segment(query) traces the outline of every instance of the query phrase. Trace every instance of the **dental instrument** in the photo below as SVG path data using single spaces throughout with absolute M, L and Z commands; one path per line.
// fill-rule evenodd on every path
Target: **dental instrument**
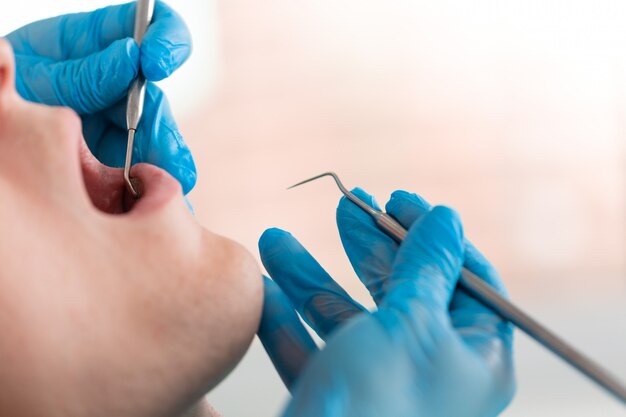
M 463 267 L 459 283 L 460 287 L 483 304 L 514 325 L 609 392 L 626 405 L 626 387 L 606 370 L 531 317 L 511 302 L 504 298 L 482 279 L 467 269 Z M 388 214 L 371 207 L 347 189 L 334 172 L 327 172 L 297 183 L 287 189 L 293 188 L 326 176 L 332 177 L 341 191 L 347 198 L 372 217 L 378 227 L 400 244 L 407 235 L 407 230 Z
M 130 177 L 130 172 L 132 164 L 133 149 L 135 136 L 138 126 L 141 120 L 144 104 L 146 85 L 146 80 L 140 69 L 138 75 L 129 90 L 126 114 L 126 118 L 128 134 L 128 138 L 124 171 L 124 180 L 128 190 L 134 198 L 139 198 L 140 196 L 136 180 Z M 137 0 L 134 27 L 134 38 L 138 45 L 140 46 L 148 27 L 152 20 L 155 4 L 155 0 Z

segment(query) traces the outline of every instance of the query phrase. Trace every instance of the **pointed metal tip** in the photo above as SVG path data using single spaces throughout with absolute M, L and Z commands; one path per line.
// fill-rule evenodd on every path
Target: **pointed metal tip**
M 134 178 L 131 178 L 130 173 L 132 166 L 132 161 L 134 142 L 136 130 L 131 128 L 132 129 L 128 129 L 128 139 L 127 146 L 125 163 L 124 168 L 123 175 L 126 186 L 128 190 L 134 198 L 139 198 L 139 193 L 134 183 Z
M 337 174 L 329 171 L 310 178 L 295 184 L 287 188 L 287 190 L 292 189 L 299 186 L 304 184 L 315 180 L 325 176 L 329 176 L 334 177 L 335 181 L 339 181 Z
M 358 206 L 363 210 L 373 216 L 378 216 L 383 213 L 371 207 L 366 203 L 361 200 L 355 195 L 345 187 L 335 172 L 330 171 L 318 175 L 300 182 L 289 187 L 288 190 L 293 188 L 326 176 L 332 177 L 340 190 L 347 198 Z

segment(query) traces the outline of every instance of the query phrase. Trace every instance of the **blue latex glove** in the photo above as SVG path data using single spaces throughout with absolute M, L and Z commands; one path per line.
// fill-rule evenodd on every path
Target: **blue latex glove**
M 293 395 L 284 416 L 365 417 L 383 416 L 396 417 L 442 416 L 459 417 L 487 417 L 497 415 L 511 400 L 514 390 L 512 351 L 512 327 L 455 286 L 463 264 L 504 294 L 504 288 L 496 272 L 479 252 L 463 238 L 461 223 L 456 213 L 445 207 L 432 208 L 417 195 L 396 191 L 385 209 L 410 231 L 400 246 L 378 229 L 370 217 L 345 198 L 341 200 L 337 212 L 337 223 L 345 250 L 357 274 L 376 302 L 378 309 L 370 313 L 350 297 L 291 235 L 278 229 L 270 229 L 261 237 L 259 245 L 263 264 L 273 279 L 266 279 L 266 299 L 259 336 L 281 377 Z M 327 342 L 320 351 L 300 322 L 296 312 Z M 355 194 L 373 206 L 377 206 L 372 197 L 357 188 Z
M 125 159 L 127 135 L 125 114 L 127 93 L 131 83 L 136 77 L 140 66 L 148 81 L 159 81 L 169 76 L 186 61 L 192 50 L 190 33 L 179 15 L 164 3 L 157 0 L 153 19 L 140 48 L 132 38 L 134 25 L 135 3 L 103 8 L 92 12 L 66 15 L 35 22 L 17 30 L 6 37 L 14 49 L 16 61 L 16 78 L 17 90 L 24 99 L 45 104 L 70 107 L 82 116 L 84 135 L 88 146 L 98 159 L 109 166 L 122 167 Z M 148 162 L 163 168 L 179 180 L 186 195 L 194 186 L 197 174 L 192 156 L 179 131 L 164 93 L 155 84 L 148 82 L 143 117 L 136 136 L 133 163 Z

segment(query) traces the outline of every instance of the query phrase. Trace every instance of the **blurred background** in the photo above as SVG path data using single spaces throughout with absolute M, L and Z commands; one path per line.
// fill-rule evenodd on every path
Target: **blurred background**
M 569 0 L 456 2 L 452 1 L 305 0 L 169 0 L 189 23 L 195 42 L 195 54 L 179 72 L 163 83 L 185 136 L 195 154 L 199 174 L 198 185 L 190 196 L 198 218 L 205 226 L 240 241 L 256 254 L 256 241 L 266 227 L 277 226 L 292 231 L 343 286 L 364 304 L 372 305 L 342 251 L 333 216 L 340 193 L 330 181 L 321 181 L 287 193 L 287 185 L 329 169 L 338 172 L 348 186 L 361 186 L 384 202 L 395 188 L 419 193 L 431 202 L 450 205 L 462 212 L 468 237 L 485 252 L 500 271 L 517 303 L 626 380 L 626 24 L 626 2 Z M 519 377 L 518 395 L 504 416 L 624 416 L 623 407 L 519 332 L 516 352 Z M 288 397 L 258 341 L 230 377 L 208 396 L 226 416 L 277 416 Z M 3 35 L 33 20 L 69 12 L 89 10 L 120 1 L 33 0 L 1 8 L 0 31 Z

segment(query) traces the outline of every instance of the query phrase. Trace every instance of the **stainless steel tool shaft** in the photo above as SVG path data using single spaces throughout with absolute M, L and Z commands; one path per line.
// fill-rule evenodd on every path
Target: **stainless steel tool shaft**
M 131 170 L 135 136 L 143 112 L 146 84 L 146 80 L 140 69 L 138 75 L 131 86 L 128 93 L 126 118 L 128 134 L 128 138 L 124 171 L 124 180 L 128 190 L 135 198 L 139 198 L 139 192 L 130 175 Z M 140 46 L 148 27 L 152 20 L 155 4 L 155 0 L 137 0 L 134 28 L 134 38 L 138 45 Z

